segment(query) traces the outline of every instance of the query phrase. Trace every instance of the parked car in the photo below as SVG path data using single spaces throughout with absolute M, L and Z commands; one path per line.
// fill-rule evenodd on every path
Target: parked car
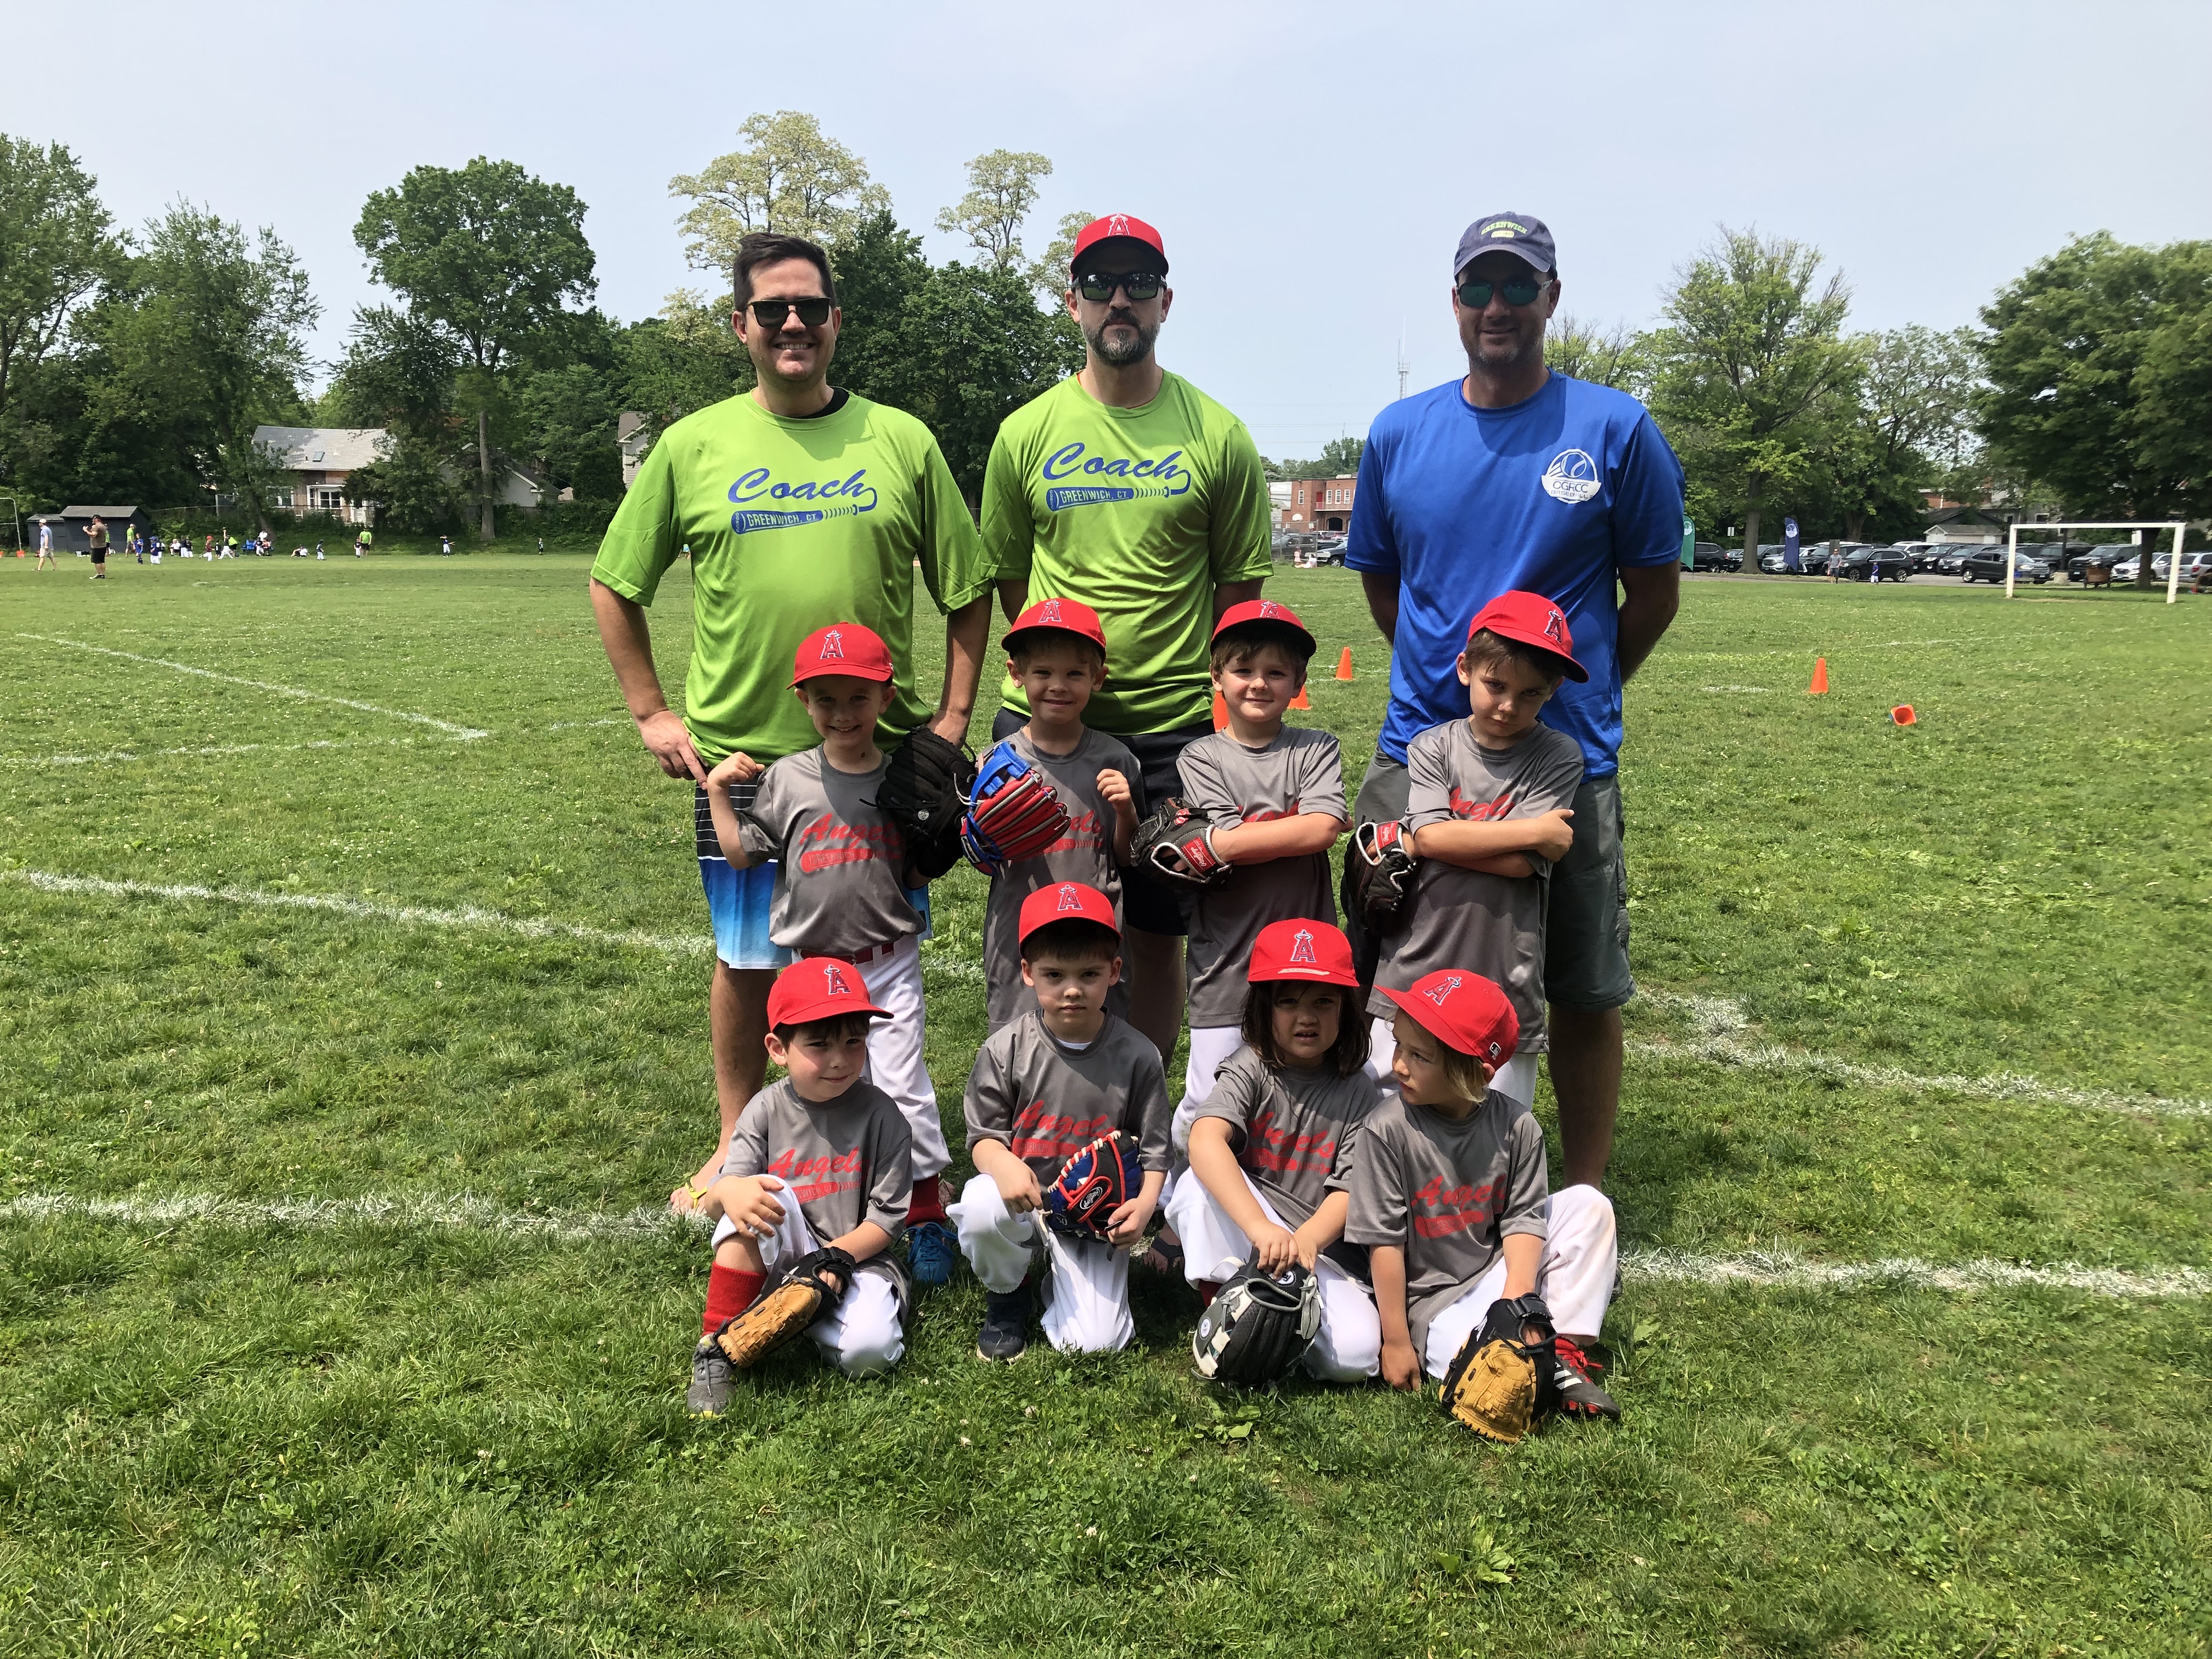
M 2112 579 L 2115 583 L 2130 584 L 2138 580 L 2141 553 L 2134 550 L 2112 568 Z M 2161 581 L 2167 579 L 2171 568 L 2171 551 L 2162 551 L 2154 554 L 2152 564 L 2153 580 Z
M 1799 574 L 1823 574 L 1826 558 L 1826 543 L 1807 543 L 1801 545 L 1799 552 Z M 1786 544 L 1761 544 L 1759 551 L 1759 568 L 1767 574 L 1790 574 L 1786 563 Z
M 1838 554 L 1838 574 L 1844 580 L 1876 581 L 1905 581 L 1912 569 L 1910 554 L 1904 548 L 1863 545 Z
M 1932 574 L 1936 570 L 1939 559 L 1945 550 L 1943 544 L 1923 542 L 1899 544 L 1909 555 L 1911 574 Z
M 1954 543 L 1936 544 L 1933 568 L 1938 574 L 1960 575 L 1966 560 L 1982 549 L 1982 544 Z
M 1960 573 L 1965 581 L 1987 580 L 2001 586 L 2004 581 L 2008 550 L 2003 544 L 1993 544 L 1977 550 L 1963 561 Z M 2051 580 L 2051 568 L 2023 549 L 2017 553 L 2014 568 L 2015 582 L 2027 581 L 2041 586 Z
M 1691 570 L 1698 572 L 1739 571 L 1742 568 L 1742 555 L 1740 548 L 1724 548 L 1721 544 L 1706 542 L 1694 542 Z
M 2065 561 L 2064 574 L 2067 579 L 2075 583 L 2090 583 L 2093 580 L 2089 574 L 2093 568 L 2101 572 L 2101 576 L 2094 579 L 2098 586 L 2111 581 L 2112 571 L 2127 550 L 2127 544 L 2117 544 L 2090 548 L 2075 553 Z

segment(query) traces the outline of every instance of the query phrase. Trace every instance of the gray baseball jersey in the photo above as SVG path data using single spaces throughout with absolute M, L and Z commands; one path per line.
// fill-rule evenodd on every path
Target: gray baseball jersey
M 1520 1022 L 1519 1053 L 1535 1054 L 1545 1049 L 1544 939 L 1550 865 L 1532 853 L 1535 875 L 1516 878 L 1421 859 L 1402 927 L 1384 940 L 1369 1012 L 1387 1020 L 1397 1011 L 1382 989 L 1406 990 L 1425 974 L 1442 969 L 1468 969 L 1495 980 L 1505 992 Z M 1583 775 L 1583 756 L 1575 739 L 1540 724 L 1508 749 L 1485 749 L 1463 719 L 1432 727 L 1416 737 L 1407 747 L 1409 830 L 1454 821 L 1485 821 L 1537 816 L 1571 805 Z
M 988 1024 L 994 1033 L 1035 1005 L 1035 993 L 1021 981 L 1018 914 L 1024 899 L 1042 887 L 1072 880 L 1102 890 L 1113 903 L 1118 924 L 1122 915 L 1121 885 L 1114 855 L 1115 813 L 1097 787 L 1098 773 L 1110 767 L 1127 778 L 1139 816 L 1144 811 L 1141 767 L 1127 748 L 1109 734 L 1087 729 L 1075 751 L 1064 757 L 1043 753 L 1020 731 L 1008 739 L 1017 751 L 1045 775 L 1070 817 L 1067 830 L 1042 855 L 1006 864 L 991 880 L 984 926 L 983 963 L 987 979 Z M 1127 981 L 1109 993 L 1109 1012 L 1127 1012 Z
M 1352 1173 L 1346 1240 L 1365 1247 L 1397 1246 L 1405 1250 L 1409 1323 L 1415 1351 L 1425 1353 L 1428 1324 L 1436 1315 L 1471 1288 L 1496 1260 L 1507 1233 L 1546 1237 L 1548 1188 L 1542 1130 L 1527 1107 L 1493 1089 L 1467 1118 L 1456 1121 L 1389 1091 L 1364 1121 Z
M 1247 971 L 1252 947 L 1261 929 L 1274 921 L 1301 917 L 1335 921 L 1329 859 L 1325 853 L 1240 867 L 1224 885 L 1198 895 L 1189 922 L 1188 952 L 1189 1017 L 1193 1028 L 1234 1026 L 1240 1023 L 1248 990 Z M 1324 732 L 1286 727 L 1262 748 L 1249 748 L 1223 730 L 1186 746 L 1177 763 L 1182 799 L 1218 829 L 1316 812 L 1347 819 L 1337 738 Z
M 741 845 L 750 858 L 777 860 L 770 919 L 771 941 L 804 954 L 849 957 L 921 932 L 922 921 L 906 895 L 904 843 L 899 829 L 873 805 L 889 764 L 884 756 L 868 774 L 847 773 L 830 765 L 821 746 L 775 761 L 760 778 L 752 802 L 739 816 Z
M 1231 1126 L 1231 1142 L 1242 1168 L 1292 1228 L 1306 1223 L 1330 1191 L 1348 1190 L 1360 1127 L 1380 1098 L 1380 1086 L 1363 1067 L 1343 1078 L 1331 1069 L 1272 1068 L 1249 1047 L 1241 1047 L 1218 1070 L 1214 1085 L 1197 1115 L 1224 1120 Z
M 723 1170 L 724 1176 L 774 1176 L 785 1183 L 784 1198 L 797 1200 L 815 1237 L 824 1245 L 867 1220 L 896 1237 L 904 1226 L 911 1196 L 910 1133 L 896 1103 L 866 1080 L 857 1080 L 833 1102 L 805 1103 L 787 1077 L 765 1087 L 750 1100 L 739 1115 Z
M 1137 1142 L 1143 1170 L 1166 1172 L 1170 1165 L 1170 1109 L 1160 1055 L 1149 1040 L 1110 1012 L 1094 1041 L 1080 1050 L 1055 1040 L 1035 1009 L 991 1035 L 979 1050 L 964 1099 L 967 1147 L 971 1151 L 982 1140 L 997 1139 L 1028 1164 L 1042 1185 L 1052 1182 L 1068 1158 L 1095 1139 L 1115 1129 Z

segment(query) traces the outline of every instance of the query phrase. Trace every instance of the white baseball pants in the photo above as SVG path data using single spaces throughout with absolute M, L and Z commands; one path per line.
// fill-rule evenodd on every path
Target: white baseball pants
M 866 1079 L 896 1103 L 911 1133 L 912 1176 L 918 1180 L 941 1174 L 951 1163 L 934 1088 L 924 1060 L 924 995 L 919 941 L 909 936 L 887 956 L 873 959 L 860 967 L 868 996 L 890 1017 L 872 1023 Z
M 1214 1088 L 1218 1069 L 1243 1045 L 1241 1027 L 1192 1027 L 1188 1032 L 1185 1093 L 1174 1115 L 1171 1136 L 1178 1158 L 1187 1158 L 1189 1128 Z
M 1558 1333 L 1592 1338 L 1600 1333 L 1618 1270 L 1615 1217 L 1610 1201 L 1595 1188 L 1577 1184 L 1550 1195 L 1547 1211 L 1549 1227 L 1539 1267 L 1538 1291 L 1547 1303 Z M 1507 1270 L 1502 1254 L 1474 1286 L 1433 1317 L 1429 1327 L 1425 1362 L 1429 1375 L 1440 1380 L 1469 1334 L 1480 1328 L 1491 1306 L 1503 1292 Z
M 1379 1318 L 1370 1291 L 1337 1264 L 1325 1256 L 1317 1259 L 1316 1271 L 1321 1291 L 1322 1322 L 1319 1335 L 1302 1361 L 1308 1372 L 1321 1382 L 1358 1382 L 1378 1374 L 1381 1337 Z M 1249 1239 L 1194 1173 L 1179 1181 L 1167 1211 L 1185 1249 L 1186 1276 L 1194 1285 L 1202 1279 L 1223 1282 L 1250 1261 L 1253 1251 Z M 1268 1219 L 1285 1225 L 1276 1208 L 1247 1178 L 1246 1183 Z
M 1055 1349 L 1070 1352 L 1119 1351 L 1134 1336 L 1127 1291 L 1129 1254 L 1104 1242 L 1069 1238 L 1045 1226 L 1041 1212 L 1012 1213 L 991 1176 L 979 1174 L 964 1185 L 958 1200 L 946 1208 L 969 1267 L 988 1290 L 1005 1294 L 1018 1288 L 1042 1252 L 1049 1269 L 1044 1279 L 1044 1333 Z
M 885 1374 L 903 1356 L 904 1339 L 896 1289 L 881 1272 L 855 1272 L 847 1292 L 836 1307 L 808 1328 L 807 1334 L 845 1376 L 861 1380 Z M 798 1203 L 787 1192 L 777 1198 L 786 1214 L 773 1236 L 758 1243 L 763 1265 L 772 1275 L 780 1262 L 795 1260 L 820 1247 Z M 737 1230 L 726 1215 L 716 1227 L 712 1241 L 716 1249 Z
M 1523 1104 L 1533 1106 L 1535 1091 L 1537 1055 L 1534 1054 L 1517 1054 L 1492 1078 L 1492 1087 Z M 1370 1024 L 1370 1053 L 1366 1070 L 1386 1088 L 1395 1087 L 1392 1069 L 1395 1048 L 1393 1023 L 1377 1017 Z

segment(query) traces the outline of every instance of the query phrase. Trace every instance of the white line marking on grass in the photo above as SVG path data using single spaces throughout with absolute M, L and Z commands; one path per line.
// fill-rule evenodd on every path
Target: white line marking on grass
M 1642 994 L 1657 1005 L 1682 1009 L 1690 1015 L 1695 1033 L 1689 1040 L 1637 1039 L 1627 1045 L 1637 1053 L 1662 1057 L 1689 1057 L 1729 1066 L 1830 1076 L 1874 1087 L 1916 1093 L 1942 1092 L 1995 1101 L 2024 1101 L 2092 1109 L 2182 1117 L 2212 1117 L 2212 1102 L 2190 1098 L 2164 1098 L 2108 1090 L 2050 1085 L 2024 1073 L 2005 1073 L 1972 1077 L 1955 1074 L 1918 1074 L 1893 1066 L 1870 1065 L 1747 1038 L 1754 1028 L 1735 1000 L 1646 989 Z
M 1769 694 L 1772 689 L 1757 685 L 1723 684 L 1712 684 L 1701 687 L 1702 691 L 1707 694 L 1755 693 L 1759 694 Z
M 448 732 L 465 741 L 490 736 L 489 732 L 410 712 L 396 710 L 319 691 L 229 675 L 188 665 L 60 637 L 19 631 L 17 637 L 38 640 L 226 683 L 265 690 L 304 700 L 319 701 L 423 725 Z
M 623 1212 L 516 1211 L 470 1194 L 244 1200 L 210 1194 L 82 1198 L 57 1194 L 31 1194 L 0 1204 L 0 1219 L 34 1221 L 82 1220 L 131 1226 L 165 1227 L 190 1224 L 322 1231 L 365 1226 L 398 1232 L 444 1228 L 579 1241 L 704 1234 L 704 1218 L 649 1206 Z M 1946 1266 L 1909 1256 L 1865 1262 L 1821 1262 L 1780 1251 L 1707 1255 L 1665 1247 L 1630 1247 L 1620 1256 L 1626 1279 L 1703 1285 L 1839 1290 L 1893 1285 L 1963 1293 L 2021 1287 L 2066 1290 L 2121 1300 L 2212 1295 L 2212 1271 L 2193 1267 L 2128 1270 L 2063 1263 L 2041 1265 L 1984 1258 Z
M 711 936 L 661 936 L 640 931 L 620 932 L 532 918 L 510 916 L 471 906 L 451 909 L 388 904 L 337 896 L 293 894 L 236 887 L 221 889 L 66 876 L 26 869 L 0 870 L 0 878 L 20 882 L 43 891 L 179 902 L 214 902 L 253 907 L 325 911 L 358 919 L 434 927 L 482 929 L 537 939 L 571 939 L 594 944 L 635 947 L 668 955 L 690 957 L 713 951 Z
M 604 719 L 556 722 L 539 728 L 544 732 L 551 732 L 631 725 L 635 723 L 631 717 L 627 715 Z
M 411 746 L 419 740 L 412 738 L 404 738 L 321 740 L 295 744 L 252 744 L 172 748 L 143 751 L 113 750 L 95 754 L 65 754 L 27 757 L 0 757 L 0 766 L 20 769 L 127 763 L 167 757 L 212 757 L 238 755 L 262 751 L 286 751 L 337 749 L 366 746 Z M 421 741 L 467 741 L 460 736 Z

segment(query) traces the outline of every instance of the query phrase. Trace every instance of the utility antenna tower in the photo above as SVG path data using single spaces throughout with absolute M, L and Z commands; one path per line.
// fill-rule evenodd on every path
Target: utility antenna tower
M 1405 353 L 1403 340 L 1403 322 L 1401 318 L 1401 328 L 1396 362 L 1398 379 L 1398 397 L 1401 401 L 1407 394 L 1411 364 Z

